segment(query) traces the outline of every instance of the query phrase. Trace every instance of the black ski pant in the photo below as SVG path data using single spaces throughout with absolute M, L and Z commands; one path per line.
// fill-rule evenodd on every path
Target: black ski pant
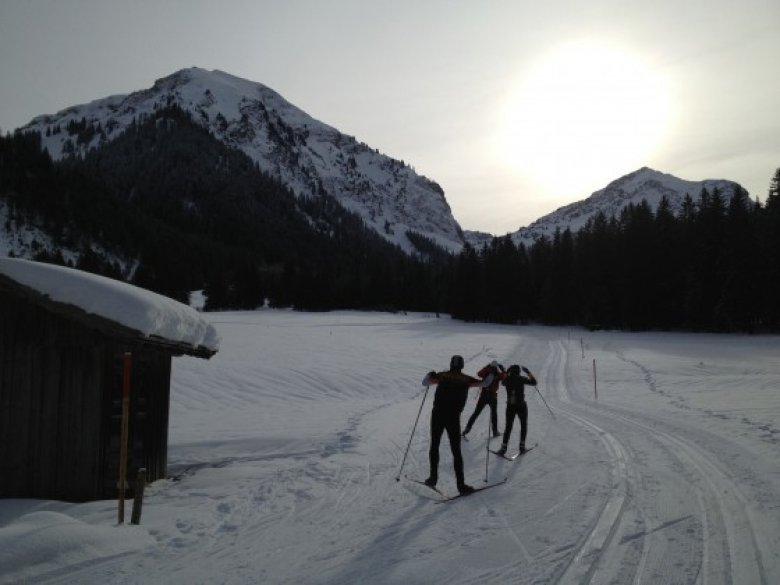
M 497 397 L 490 391 L 480 393 L 477 404 L 473 413 L 469 419 L 463 433 L 469 433 L 474 423 L 486 405 L 490 407 L 491 424 L 493 435 L 498 435 L 497 414 Z
M 442 435 L 446 429 L 453 457 L 456 480 L 459 487 L 464 484 L 463 460 L 461 451 L 460 412 L 437 411 L 435 408 L 431 417 L 431 440 L 429 453 L 430 467 L 430 477 L 435 482 L 438 478 L 439 448 Z
M 503 437 L 503 445 L 507 446 L 510 437 L 514 422 L 515 417 L 518 417 L 520 421 L 520 444 L 524 445 L 527 434 L 528 426 L 528 413 L 527 404 L 524 400 L 517 404 L 506 404 L 506 414 L 505 429 Z

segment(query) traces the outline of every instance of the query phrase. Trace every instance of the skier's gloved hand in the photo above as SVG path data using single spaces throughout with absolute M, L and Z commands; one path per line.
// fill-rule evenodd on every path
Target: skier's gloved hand
M 498 368 L 499 368 L 501 372 L 505 372 L 505 366 L 504 368 L 503 364 L 498 364 Z
M 422 385 L 427 387 L 431 385 L 434 381 L 432 380 L 435 376 L 435 372 L 433 371 L 429 371 L 431 372 L 427 373 L 422 382 Z
M 522 371 L 528 374 L 530 374 L 530 372 L 527 367 L 521 367 Z

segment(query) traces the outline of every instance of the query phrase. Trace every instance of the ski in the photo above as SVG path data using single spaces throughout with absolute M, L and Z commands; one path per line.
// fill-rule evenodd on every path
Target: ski
M 497 451 L 490 450 L 490 452 L 506 460 L 510 461 L 514 461 L 520 457 L 526 454 L 535 448 L 539 444 L 537 443 L 530 447 L 525 450 L 526 451 L 516 453 L 510 456 L 510 455 L 503 454 Z
M 413 478 L 407 477 L 409 476 L 404 476 L 405 479 L 411 482 L 421 485 L 434 492 L 443 498 L 447 499 L 449 496 L 434 486 L 430 486 L 423 481 Z
M 504 479 L 491 484 L 474 488 L 474 492 L 464 493 L 460 493 L 456 495 L 452 496 L 444 496 L 445 500 L 437 500 L 435 503 L 439 504 L 451 502 L 454 500 L 464 497 L 467 497 L 473 495 L 482 491 L 488 489 L 502 485 L 507 482 L 508 478 L 504 478 Z
M 512 456 L 509 456 L 493 450 L 490 450 L 491 453 L 499 457 L 508 461 L 513 461 L 518 458 L 520 454 L 519 453 Z

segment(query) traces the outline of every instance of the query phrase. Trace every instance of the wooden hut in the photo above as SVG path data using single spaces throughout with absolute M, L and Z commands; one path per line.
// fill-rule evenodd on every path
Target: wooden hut
M 199 314 L 187 306 L 132 286 L 79 271 L 18 260 L 0 259 L 0 497 L 37 498 L 83 501 L 114 497 L 117 493 L 122 411 L 123 357 L 129 351 L 132 357 L 128 454 L 128 493 L 132 493 L 135 470 L 144 467 L 149 482 L 166 476 L 171 364 L 173 356 L 186 355 L 208 358 L 217 352 L 218 336 Z M 133 298 L 132 314 L 125 318 L 123 304 L 127 298 Z M 160 325 L 175 335 L 154 331 Z M 201 345 L 204 334 L 211 338 Z M 88 301 L 83 307 L 79 297 Z

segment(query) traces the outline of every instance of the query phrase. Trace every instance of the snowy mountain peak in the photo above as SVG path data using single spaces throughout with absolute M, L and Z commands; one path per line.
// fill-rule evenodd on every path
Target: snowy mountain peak
M 513 241 L 528 245 L 541 236 L 552 237 L 557 229 L 563 230 L 568 228 L 575 232 L 584 227 L 587 222 L 599 212 L 603 212 L 609 217 L 618 215 L 623 208 L 631 204 L 639 204 L 644 199 L 654 211 L 665 196 L 668 201 L 672 212 L 678 213 L 687 194 L 697 201 L 703 188 L 711 192 L 715 189 L 719 190 L 723 196 L 730 197 L 739 186 L 734 181 L 720 180 L 687 181 L 647 167 L 643 167 L 613 181 L 604 188 L 595 192 L 588 198 L 562 207 L 511 234 Z
M 39 131 L 44 145 L 54 159 L 86 152 L 116 138 L 134 121 L 159 109 L 176 105 L 189 112 L 195 121 L 207 128 L 220 141 L 245 153 L 264 171 L 281 180 L 298 196 L 315 196 L 324 191 L 337 198 L 344 207 L 360 215 L 366 224 L 388 240 L 411 252 L 416 249 L 407 235 L 407 230 L 424 235 L 446 249 L 457 252 L 463 245 L 463 234 L 438 184 L 418 174 L 410 167 L 313 118 L 264 85 L 217 70 L 210 71 L 193 66 L 156 81 L 151 88 L 126 95 L 116 95 L 64 110 L 54 115 L 38 116 L 20 131 Z

